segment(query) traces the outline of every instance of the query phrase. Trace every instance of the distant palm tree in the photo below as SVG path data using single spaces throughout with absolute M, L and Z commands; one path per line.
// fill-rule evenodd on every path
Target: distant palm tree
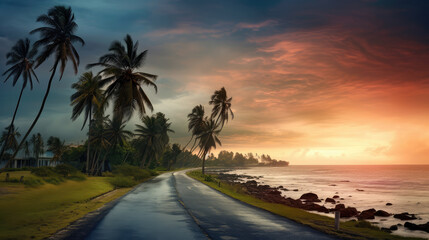
M 169 140 L 168 133 L 174 131 L 170 129 L 170 124 L 171 125 L 162 113 L 158 113 L 158 114 L 150 117 L 145 115 L 142 120 L 144 125 L 140 125 L 136 124 L 137 129 L 135 130 L 136 134 L 139 138 L 140 142 L 142 146 L 142 158 L 141 167 L 147 167 L 153 161 L 157 160 L 161 155 L 164 151 L 167 145 Z
M 191 131 L 192 135 L 192 136 L 189 142 L 185 145 L 184 149 L 185 149 L 187 145 L 191 142 L 193 138 L 199 135 L 204 125 L 204 115 L 205 113 L 204 108 L 202 105 L 198 105 L 193 108 L 191 113 L 189 114 L 188 115 L 188 131 Z M 194 145 L 195 147 L 196 142 L 195 140 Z M 193 147 L 190 148 L 193 149 Z
M 218 126 L 212 118 L 208 119 L 205 119 L 205 123 L 201 133 L 199 134 L 197 138 L 199 142 L 199 145 L 200 149 L 199 154 L 202 158 L 202 173 L 204 176 L 205 172 L 205 163 L 206 155 L 210 152 L 212 148 L 216 148 L 216 143 L 220 145 L 221 145 L 221 143 L 218 137 L 218 136 L 221 131 L 218 127 Z
M 30 155 L 30 143 L 27 141 L 26 140 L 23 147 L 24 153 L 25 158 L 28 158 Z
M 39 81 L 33 69 L 34 60 L 33 59 L 37 53 L 37 48 L 34 47 L 30 48 L 30 40 L 26 38 L 25 40 L 20 39 L 12 48 L 12 49 L 6 56 L 8 60 L 6 65 L 13 65 L 2 74 L 4 75 L 9 74 L 4 81 L 5 82 L 11 77 L 13 76 L 13 85 L 14 87 L 18 80 L 22 75 L 22 85 L 20 93 L 10 125 L 13 125 L 15 120 L 16 114 L 19 107 L 24 88 L 30 83 L 30 89 L 33 89 L 32 75 L 38 81 Z M 0 154 L 0 159 L 2 159 L 5 149 L 6 145 L 3 145 Z M 10 133 L 8 131 L 8 136 Z
M 94 76 L 92 72 L 85 72 L 80 78 L 77 83 L 72 84 L 72 88 L 77 91 L 71 96 L 71 105 L 73 106 L 73 110 L 71 119 L 74 121 L 85 111 L 84 121 L 82 126 L 82 130 L 89 118 L 89 128 L 91 128 L 92 118 L 93 113 L 104 110 L 104 97 L 103 92 L 101 88 L 101 77 L 98 75 Z M 90 141 L 88 141 L 87 152 L 87 156 L 86 171 L 88 172 L 89 168 L 90 154 Z M 88 139 L 90 139 L 90 135 L 88 135 Z M 89 129 L 89 133 L 92 131 Z
M 55 162 L 60 161 L 62 158 L 62 156 L 66 150 L 67 149 L 63 140 L 62 142 L 59 138 L 51 136 L 48 140 L 47 143 L 48 148 L 47 150 L 51 152 L 52 152 L 53 156 L 52 161 Z
M 30 140 L 32 145 L 33 153 L 37 163 L 37 167 L 39 167 L 39 157 L 44 154 L 44 142 L 42 137 L 40 133 L 36 133 L 38 134 L 33 134 L 31 140 Z
M 109 135 L 107 133 L 107 126 L 108 116 L 104 117 L 98 116 L 96 114 L 96 117 L 92 124 L 89 134 L 91 139 L 89 141 L 93 147 L 95 151 L 93 155 L 92 160 L 90 158 L 90 166 L 87 172 L 88 175 L 95 175 L 100 167 L 100 158 L 104 152 L 108 151 L 112 144 L 109 139 Z
M 5 128 L 6 131 L 4 131 L 0 140 L 0 141 L 4 146 L 5 144 L 5 151 L 12 150 L 10 151 L 15 151 L 19 150 L 18 147 L 18 141 L 17 139 L 22 135 L 18 132 L 18 128 L 15 128 L 14 125 L 10 125 L 10 126 Z
M 48 26 L 37 28 L 30 32 L 31 34 L 36 33 L 40 33 L 41 39 L 35 42 L 35 47 L 44 47 L 37 59 L 36 67 L 39 66 L 52 55 L 54 55 L 54 64 L 51 70 L 51 76 L 48 82 L 48 86 L 43 99 L 42 104 L 36 117 L 21 141 L 18 148 L 19 149 L 33 129 L 43 111 L 46 101 L 50 91 L 52 81 L 59 63 L 60 65 L 60 80 L 62 77 L 68 60 L 72 61 L 75 74 L 78 72 L 79 56 L 72 43 L 78 42 L 84 45 L 83 39 L 75 35 L 74 34 L 78 27 L 74 19 L 74 15 L 70 7 L 67 8 L 63 6 L 56 6 L 48 10 L 48 14 L 44 14 L 38 17 L 37 21 L 45 24 Z M 16 150 L 12 157 L 13 158 L 16 156 L 17 152 Z M 10 164 L 8 163 L 6 167 Z
M 126 144 L 127 140 L 131 138 L 133 135 L 132 131 L 125 130 L 125 123 L 120 120 L 120 119 L 115 118 L 112 120 L 108 119 L 106 123 L 106 128 L 105 132 L 107 136 L 108 141 L 110 142 L 111 146 L 107 152 L 106 153 L 102 163 L 100 166 L 103 169 L 106 164 L 108 168 L 109 166 L 109 161 L 107 157 L 119 144 L 119 146 L 123 146 Z
M 109 49 L 109 53 L 101 57 L 97 63 L 87 65 L 87 69 L 96 66 L 100 66 L 105 68 L 99 73 L 106 77 L 101 81 L 105 84 L 109 84 L 105 92 L 107 96 L 107 99 L 114 99 L 114 118 L 118 118 L 122 120 L 125 116 L 127 121 L 130 119 L 134 110 L 137 109 L 142 117 L 146 112 L 145 105 L 153 112 L 153 107 L 151 102 L 146 94 L 142 89 L 141 84 L 150 85 L 157 91 L 157 87 L 154 82 L 158 76 L 152 74 L 136 71 L 143 66 L 148 51 L 146 50 L 140 53 L 137 52 L 138 48 L 138 41 L 134 43 L 130 35 L 126 35 L 124 40 L 126 45 L 125 47 L 120 41 L 113 41 Z
M 171 150 L 171 160 L 169 161 L 167 170 L 170 170 L 172 165 L 174 165 L 177 161 L 178 156 L 182 153 L 182 150 L 179 144 L 176 143 L 172 145 Z
M 230 112 L 232 120 L 234 117 L 234 115 L 231 108 L 232 97 L 230 98 L 227 97 L 227 93 L 224 87 L 223 86 L 220 90 L 216 90 L 215 93 L 211 96 L 211 100 L 208 104 L 214 105 L 212 111 L 211 118 L 215 119 L 216 117 L 216 123 L 217 125 L 221 125 L 221 130 L 226 122 L 228 122 L 229 114 Z

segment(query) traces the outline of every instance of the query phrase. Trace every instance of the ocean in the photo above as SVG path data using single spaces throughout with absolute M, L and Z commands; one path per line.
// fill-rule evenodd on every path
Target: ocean
M 283 196 L 291 197 L 297 199 L 303 194 L 309 192 L 316 193 L 321 200 L 338 195 L 345 200 L 338 200 L 347 206 L 354 207 L 361 211 L 372 208 L 386 211 L 393 214 L 407 212 L 417 215 L 418 220 L 409 221 L 418 224 L 429 222 L 429 165 L 344 165 L 338 166 L 326 165 L 314 166 L 293 165 L 286 167 L 259 167 L 236 169 L 228 173 L 241 174 L 253 176 L 263 176 L 259 179 L 255 179 L 260 183 L 275 187 L 282 186 L 290 191 L 282 191 Z M 378 217 L 369 221 L 381 227 L 389 227 L 399 223 L 403 224 L 407 222 L 392 217 Z M 421 231 L 412 231 L 400 226 L 398 230 L 393 233 L 404 236 L 429 238 L 429 233 Z M 331 208 L 336 205 L 329 203 L 325 203 L 326 208 Z M 317 213 L 333 217 L 333 213 L 329 214 Z M 387 207 L 386 203 L 393 203 Z

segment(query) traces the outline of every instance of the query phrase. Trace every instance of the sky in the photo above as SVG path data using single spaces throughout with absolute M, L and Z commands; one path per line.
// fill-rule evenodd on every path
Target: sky
M 34 130 L 46 137 L 57 136 L 69 143 L 82 143 L 87 133 L 80 130 L 83 121 L 82 117 L 74 122 L 70 119 L 71 115 L 70 97 L 73 92 L 71 86 L 86 69 L 86 64 L 96 62 L 100 56 L 106 53 L 111 42 L 123 39 L 127 33 L 140 42 L 140 50 L 149 50 L 146 63 L 141 70 L 157 75 L 158 94 L 149 88 L 144 87 L 154 105 L 154 113 L 163 111 L 172 123 L 171 141 L 186 144 L 190 137 L 187 128 L 187 115 L 195 105 L 203 104 L 208 113 L 211 109 L 208 103 L 213 92 L 224 86 L 233 100 L 231 105 L 236 117 L 227 124 L 220 136 L 222 143 L 213 153 L 223 150 L 246 153 L 266 153 L 277 159 L 286 160 L 293 164 L 429 164 L 429 14 L 429 1 L 406 0 L 284 1 L 238 1 L 163 0 L 151 1 L 129 0 L 101 0 L 47 1 L 1 0 L 0 5 L 0 73 L 7 69 L 5 55 L 19 38 L 29 37 L 34 42 L 39 35 L 29 35 L 30 31 L 42 25 L 34 20 L 54 5 L 71 6 L 79 28 L 76 33 L 86 41 L 85 46 L 76 45 L 81 58 L 78 76 L 74 74 L 69 63 L 62 81 L 55 80 L 44 111 Z M 41 82 L 31 90 L 26 88 L 15 124 L 20 132 L 26 131 L 40 106 L 46 87 L 52 58 L 35 70 Z M 21 87 L 2 80 L 0 84 L 0 127 L 5 128 L 10 122 Z M 126 127 L 132 131 L 141 121 L 136 113 Z

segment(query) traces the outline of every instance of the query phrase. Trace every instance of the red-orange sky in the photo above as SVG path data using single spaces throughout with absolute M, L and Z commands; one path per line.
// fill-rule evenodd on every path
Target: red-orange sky
M 106 3 L 97 7 L 97 12 L 92 11 L 96 4 L 78 0 L 72 4 L 81 34 L 88 44 L 80 49 L 83 66 L 105 53 L 111 41 L 123 38 L 129 32 L 149 54 L 145 70 L 159 75 L 158 83 L 159 93 L 150 95 L 155 104 L 155 112 L 162 111 L 171 119 L 175 132 L 171 141 L 185 144 L 189 138 L 186 127 L 186 116 L 195 105 L 204 103 L 209 110 L 208 101 L 213 91 L 223 86 L 233 98 L 233 108 L 236 118 L 228 123 L 221 136 L 222 146 L 216 150 L 265 153 L 275 158 L 289 161 L 293 164 L 429 164 L 429 38 L 428 1 L 267 1 L 251 2 L 229 1 L 197 1 L 181 2 L 164 0 L 151 3 L 129 0 L 128 4 Z M 77 79 L 70 71 L 62 83 L 56 83 L 57 92 L 53 96 L 44 119 L 40 120 L 39 131 L 59 135 L 70 142 L 85 140 L 85 132 L 77 133 L 81 122 L 71 124 L 68 97 L 71 93 L 70 85 Z M 22 26 L 12 32 L 5 26 L 14 21 L 1 17 L 1 56 L 8 50 L 17 36 L 26 31 Z M 27 21 L 30 30 L 34 19 L 49 7 L 41 3 L 33 17 L 19 13 L 12 4 L 3 6 L 2 14 L 16 11 L 15 18 Z M 1 106 L 2 126 L 6 124 L 10 106 Z M 2 102 L 11 90 L 2 86 Z M 24 102 L 42 94 L 36 90 Z M 130 124 L 131 128 L 140 121 L 135 116 Z M 74 129 L 63 129 L 64 122 L 69 123 Z M 27 117 L 20 115 L 18 122 L 25 123 Z M 35 115 L 29 110 L 28 117 Z M 81 66 L 80 73 L 86 70 Z M 0 64 L 4 66 L 4 58 Z

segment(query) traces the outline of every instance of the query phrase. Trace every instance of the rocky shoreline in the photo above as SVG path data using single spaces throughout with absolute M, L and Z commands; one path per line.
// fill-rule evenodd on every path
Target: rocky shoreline
M 392 213 L 379 209 L 377 210 L 373 208 L 362 211 L 359 211 L 355 208 L 341 204 L 339 200 L 344 200 L 340 196 L 335 195 L 330 198 L 320 199 L 317 194 L 311 192 L 302 194 L 299 199 L 295 199 L 283 196 L 281 191 L 298 191 L 298 189 L 289 190 L 282 186 L 274 187 L 267 185 L 260 184 L 254 179 L 260 179 L 262 176 L 257 177 L 245 175 L 229 174 L 222 171 L 220 172 L 213 172 L 211 173 L 216 174 L 218 179 L 227 183 L 240 184 L 243 192 L 264 201 L 272 203 L 276 203 L 309 211 L 314 211 L 322 213 L 331 213 L 339 211 L 341 218 L 350 218 L 360 220 L 368 220 L 375 219 L 376 216 L 383 217 L 392 217 L 403 221 L 407 221 L 403 224 L 392 225 L 390 228 L 381 228 L 388 232 L 398 230 L 398 226 L 403 226 L 409 230 L 419 230 L 429 233 L 429 221 L 425 224 L 415 224 L 409 221 L 418 219 L 416 215 L 407 212 L 399 213 Z M 392 205 L 392 203 L 386 203 L 386 207 Z

